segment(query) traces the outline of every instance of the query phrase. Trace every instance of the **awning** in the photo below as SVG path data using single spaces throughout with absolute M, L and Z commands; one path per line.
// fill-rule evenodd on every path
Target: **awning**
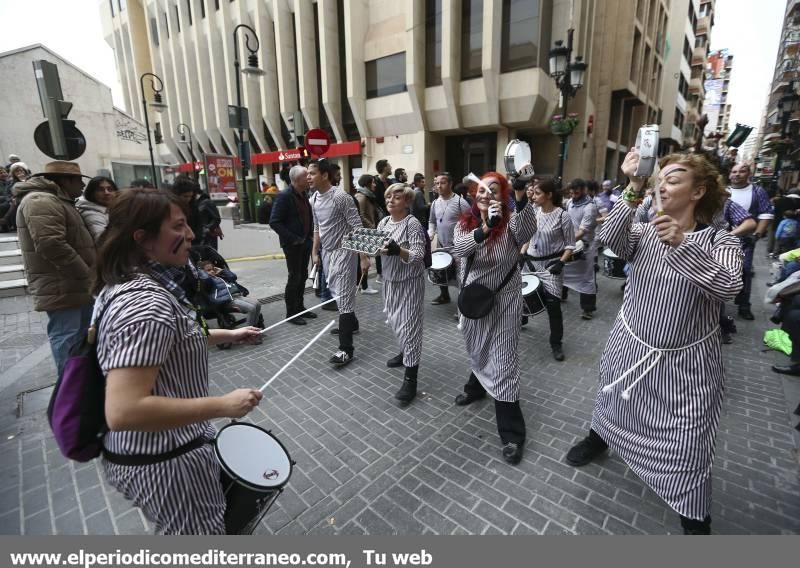
M 250 160 L 253 165 L 296 161 L 302 159 L 311 157 L 305 148 L 299 148 L 263 153 L 254 154 Z M 361 155 L 361 141 L 350 141 L 348 142 L 331 144 L 330 148 L 322 157 L 327 158 L 331 158 L 350 155 Z

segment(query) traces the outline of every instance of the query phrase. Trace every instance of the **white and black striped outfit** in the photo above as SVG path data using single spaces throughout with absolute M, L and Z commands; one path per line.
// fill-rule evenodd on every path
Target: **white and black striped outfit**
M 518 268 L 505 287 L 496 294 L 493 308 L 488 315 L 480 319 L 461 318 L 463 333 L 472 371 L 482 386 L 495 400 L 507 402 L 518 402 L 520 389 L 520 375 L 517 345 L 519 340 L 521 313 L 521 283 L 520 272 Z M 519 265 L 521 244 L 530 240 L 536 229 L 536 212 L 531 204 L 527 204 L 517 212 L 511 214 L 506 230 L 494 240 L 487 239 L 478 244 L 472 230 L 468 230 L 459 223 L 455 230 L 453 254 L 462 259 L 462 282 L 467 259 L 474 253 L 474 260 L 464 286 L 476 281 L 495 291 L 512 268 Z
M 423 227 L 414 216 L 409 215 L 401 221 L 395 223 L 389 216 L 379 221 L 378 228 L 390 233 L 390 238 L 409 251 L 409 257 L 407 261 L 398 256 L 384 256 L 383 261 L 383 288 L 385 309 L 387 320 L 403 350 L 403 366 L 414 367 L 419 364 L 422 348 L 423 316 L 423 304 L 425 292 L 425 277 L 424 260 L 426 241 Z
M 108 300 L 121 291 L 137 288 L 147 288 L 141 292 L 130 292 L 112 300 L 102 317 L 97 345 L 99 363 L 105 375 L 112 369 L 139 367 L 160 367 L 152 395 L 182 399 L 208 397 L 208 341 L 186 306 L 181 305 L 172 294 L 151 278 L 141 275 L 128 282 L 104 289 L 97 299 L 95 310 L 102 309 Z M 188 453 L 156 464 L 139 466 L 120 465 L 103 460 L 106 479 L 136 506 L 140 507 L 147 518 L 154 522 L 158 534 L 225 534 L 224 516 L 226 505 L 220 479 L 220 469 L 211 445 L 206 444 Z M 153 432 L 119 431 L 106 434 L 103 444 L 108 451 L 123 455 L 153 455 L 169 452 L 200 438 L 211 441 L 217 433 L 209 421 L 203 421 L 177 428 Z
M 718 328 L 719 302 L 732 299 L 742 286 L 742 252 L 737 238 L 724 231 L 707 228 L 686 234 L 683 244 L 674 248 L 660 241 L 652 224 L 632 223 L 635 212 L 624 201 L 618 201 L 601 229 L 601 240 L 630 266 L 623 304 L 612 329 L 600 363 L 600 383 L 591 428 L 625 460 L 632 470 L 679 514 L 690 519 L 703 520 L 708 515 L 711 502 L 711 470 L 723 393 L 724 374 Z M 621 397 L 624 388 L 630 400 Z
M 355 260 L 356 253 L 341 248 L 342 238 L 354 229 L 364 227 L 353 198 L 343 190 L 332 186 L 327 192 L 315 194 L 311 199 L 314 222 L 314 232 L 319 233 L 322 260 L 328 285 L 334 295 L 338 295 L 337 306 L 340 314 L 351 313 L 355 311 L 355 293 L 357 266 Z
M 591 197 L 585 196 L 578 202 L 571 200 L 567 201 L 566 210 L 572 221 L 576 234 L 581 228 L 583 232 L 584 252 L 582 259 L 572 261 L 565 266 L 563 280 L 565 286 L 585 295 L 595 295 L 597 291 L 594 266 L 597 252 L 595 240 L 595 232 L 598 214 L 596 205 Z M 586 307 L 590 307 L 587 303 Z
M 556 297 L 560 298 L 563 279 L 563 274 L 555 275 L 546 270 L 546 265 L 553 260 L 559 259 L 565 250 L 573 250 L 575 246 L 575 234 L 573 224 L 568 214 L 558 206 L 551 211 L 546 213 L 536 207 L 536 232 L 530 240 L 527 252 L 526 264 L 541 280 L 546 291 Z

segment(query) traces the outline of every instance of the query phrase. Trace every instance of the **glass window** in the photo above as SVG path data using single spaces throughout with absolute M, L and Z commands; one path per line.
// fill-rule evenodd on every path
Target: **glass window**
M 405 51 L 367 62 L 366 63 L 367 98 L 374 98 L 407 91 L 406 79 L 406 56 Z
M 461 64 L 461 79 L 468 79 L 482 76 L 482 44 L 483 14 L 483 0 L 462 0 L 462 27 Z
M 192 26 L 193 24 L 192 9 L 191 4 L 191 0 L 186 0 L 187 10 L 189 25 Z
M 168 21 L 168 17 L 166 12 L 167 11 L 163 12 L 163 16 L 164 26 L 168 40 L 170 37 L 170 33 Z
M 426 0 L 426 86 L 436 86 L 442 84 L 441 65 L 442 67 L 442 0 Z
M 501 72 L 507 72 L 537 66 L 540 37 L 540 0 L 503 0 L 501 62 Z
M 159 46 L 159 38 L 156 19 L 151 16 L 150 21 L 151 35 L 153 44 L 157 47 Z
M 115 18 L 114 1 L 114 0 L 109 0 L 110 10 L 112 19 L 114 16 Z
M 178 33 L 182 32 L 181 31 L 181 25 L 180 20 L 179 9 L 177 5 L 174 6 L 174 7 L 177 30 Z

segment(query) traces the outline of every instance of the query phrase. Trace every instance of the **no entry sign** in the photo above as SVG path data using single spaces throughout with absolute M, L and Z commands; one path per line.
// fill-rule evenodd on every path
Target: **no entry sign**
M 330 137 L 327 132 L 321 129 L 316 128 L 308 131 L 305 136 L 305 146 L 309 153 L 315 156 L 321 156 L 325 154 L 330 147 L 331 142 Z

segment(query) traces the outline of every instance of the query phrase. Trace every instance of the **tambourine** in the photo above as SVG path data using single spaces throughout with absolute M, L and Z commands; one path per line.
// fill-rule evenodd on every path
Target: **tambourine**
M 374 229 L 362 228 L 358 228 L 344 237 L 341 245 L 343 249 L 352 251 L 371 256 L 378 256 L 390 237 L 390 232 Z
M 649 177 L 653 174 L 658 157 L 658 150 L 660 138 L 659 126 L 651 124 L 649 125 L 643 125 L 638 131 L 635 145 L 639 150 L 639 161 L 637 169 L 634 175 L 637 177 Z
M 514 139 L 509 142 L 504 151 L 504 166 L 509 177 L 517 178 L 523 181 L 529 181 L 534 175 L 534 170 L 531 161 L 531 151 L 529 143 Z

